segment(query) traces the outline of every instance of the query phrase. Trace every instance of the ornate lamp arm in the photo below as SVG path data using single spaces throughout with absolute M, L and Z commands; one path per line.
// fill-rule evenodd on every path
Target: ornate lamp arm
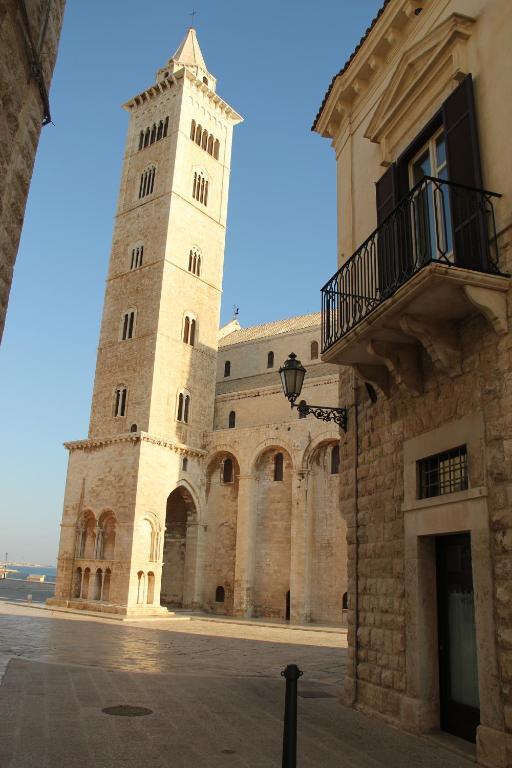
M 348 424 L 348 413 L 347 408 L 340 408 L 320 406 L 307 404 L 306 401 L 302 400 L 297 404 L 293 401 L 291 402 L 291 406 L 297 408 L 301 417 L 305 417 L 308 415 L 312 415 L 316 418 L 327 422 L 332 421 L 339 425 L 346 433 Z

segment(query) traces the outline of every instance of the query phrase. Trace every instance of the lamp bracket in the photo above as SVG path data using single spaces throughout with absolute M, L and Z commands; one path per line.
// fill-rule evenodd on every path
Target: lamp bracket
M 308 415 L 312 415 L 316 418 L 327 422 L 332 421 L 339 425 L 345 433 L 347 431 L 348 421 L 348 412 L 347 408 L 340 408 L 311 405 L 302 400 L 297 405 L 294 401 L 290 401 L 292 408 L 297 408 L 301 417 L 305 417 Z

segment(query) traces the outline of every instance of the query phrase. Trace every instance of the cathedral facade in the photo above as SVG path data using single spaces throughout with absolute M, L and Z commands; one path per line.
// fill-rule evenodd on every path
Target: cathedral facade
M 129 615 L 165 614 L 170 608 L 201 609 L 220 614 L 341 623 L 346 606 L 345 525 L 339 510 L 339 429 L 298 415 L 283 397 L 277 369 L 293 350 L 309 369 L 304 388 L 309 400 L 335 405 L 338 391 L 338 368 L 319 359 L 320 317 L 318 313 L 244 329 L 234 320 L 219 331 L 220 305 L 233 127 L 243 120 L 216 92 L 216 80 L 206 67 L 194 29 L 190 29 L 175 54 L 157 74 L 155 84 L 125 104 L 130 120 L 106 291 L 88 438 L 66 444 L 69 456 L 54 605 Z

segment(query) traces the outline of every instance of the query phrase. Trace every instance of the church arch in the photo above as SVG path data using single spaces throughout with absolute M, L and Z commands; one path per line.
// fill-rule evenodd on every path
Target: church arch
M 163 552 L 163 564 L 160 603 L 166 606 L 183 607 L 186 588 L 187 572 L 187 566 L 191 566 L 194 555 L 191 551 L 191 528 L 197 522 L 198 514 L 196 504 L 185 483 L 181 482 L 169 495 L 166 504 L 166 517 Z
M 79 559 L 94 559 L 95 555 L 96 541 L 96 519 L 92 510 L 86 509 L 81 514 L 77 523 L 76 538 L 76 557 Z
M 105 510 L 101 515 L 98 522 L 97 530 L 96 553 L 96 559 L 113 560 L 115 556 L 115 546 L 117 523 L 115 513 L 111 510 Z
M 254 546 L 255 557 L 254 580 L 254 616 L 262 616 L 286 619 L 286 595 L 290 588 L 292 488 L 292 460 L 290 452 L 282 445 L 272 442 L 258 452 L 252 474 L 255 480 L 258 491 L 255 503 Z

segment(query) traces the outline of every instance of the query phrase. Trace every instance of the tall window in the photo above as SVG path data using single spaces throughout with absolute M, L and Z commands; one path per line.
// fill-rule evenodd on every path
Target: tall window
M 165 117 L 165 122 L 162 118 L 158 124 L 155 123 L 150 127 L 145 130 L 141 130 L 139 136 L 139 142 L 138 149 L 140 150 L 167 136 L 169 117 Z
M 122 340 L 127 340 L 133 338 L 134 333 L 135 317 L 135 310 L 131 310 L 123 314 L 122 333 Z
M 219 159 L 220 144 L 219 140 L 215 138 L 212 134 L 209 134 L 206 128 L 203 129 L 201 125 L 196 124 L 195 120 L 191 120 L 190 139 L 216 159 Z
M 283 481 L 283 464 L 284 462 L 282 453 L 276 453 L 274 459 L 274 481 Z
M 196 123 L 195 120 L 192 120 L 191 123 L 191 127 L 190 136 L 191 140 L 195 140 Z
M 235 411 L 231 411 L 229 414 L 228 421 L 228 428 L 235 428 L 236 422 L 236 415 Z
M 181 391 L 178 396 L 177 415 L 177 420 L 181 422 L 187 423 L 189 422 L 190 400 L 190 395 L 185 391 Z
M 317 341 L 316 340 L 311 342 L 310 353 L 310 358 L 311 360 L 318 359 L 319 346 Z
M 184 319 L 183 334 L 183 342 L 192 346 L 194 346 L 196 335 L 196 321 L 191 315 L 186 315 Z
M 203 172 L 199 171 L 200 172 L 194 172 L 192 196 L 198 201 L 206 206 L 208 201 L 208 185 L 209 183 Z
M 200 252 L 198 248 L 195 247 L 190 250 L 189 255 L 189 259 L 188 270 L 195 275 L 200 276 L 201 272 L 201 256 Z
M 153 165 L 143 171 L 141 175 L 138 195 L 139 199 L 147 196 L 153 193 L 154 189 L 156 169 Z
M 331 452 L 331 468 L 330 470 L 331 474 L 339 474 L 340 460 L 340 449 L 339 445 L 333 445 Z
M 127 388 L 121 385 L 116 388 L 114 396 L 114 402 L 113 415 L 116 417 L 124 417 L 126 413 Z
M 226 458 L 222 461 L 221 468 L 221 483 L 225 484 L 233 482 L 233 462 L 231 458 Z
M 274 355 L 273 351 L 269 351 L 267 357 L 267 368 L 273 368 L 274 364 Z
M 224 368 L 224 377 L 229 377 L 231 373 L 231 364 L 229 360 L 227 361 L 225 361 Z
M 131 252 L 131 262 L 130 269 L 135 269 L 142 266 L 143 261 L 144 245 L 138 245 L 133 248 Z
M 219 586 L 216 588 L 215 601 L 219 603 L 223 603 L 225 599 L 225 590 L 223 586 Z

